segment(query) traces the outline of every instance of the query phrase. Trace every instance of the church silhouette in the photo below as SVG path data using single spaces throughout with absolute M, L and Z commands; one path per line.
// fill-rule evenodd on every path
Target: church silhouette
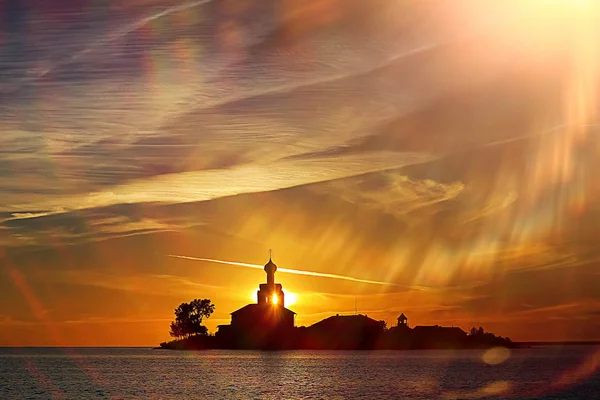
M 215 336 L 224 342 L 236 344 L 236 347 L 262 347 L 276 337 L 280 340 L 281 335 L 294 329 L 295 312 L 285 308 L 285 294 L 282 289 L 282 285 L 275 282 L 275 274 L 277 267 L 270 255 L 268 263 L 263 267 L 267 275 L 267 282 L 260 284 L 257 293 L 257 303 L 247 305 L 231 313 L 231 323 L 227 325 L 219 325 Z

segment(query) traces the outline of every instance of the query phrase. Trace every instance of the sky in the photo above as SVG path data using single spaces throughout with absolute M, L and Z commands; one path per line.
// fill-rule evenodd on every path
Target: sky
M 294 0 L 83 0 L 73 1 L 1 0 L 0 11 L 0 346 L 147 346 L 168 340 L 169 324 L 180 302 L 209 297 L 217 308 L 206 324 L 211 331 L 229 322 L 229 313 L 255 300 L 270 250 L 297 326 L 307 326 L 330 315 L 360 313 L 393 325 L 403 312 L 411 325 L 477 326 L 514 340 L 600 340 L 600 145 L 598 119 L 600 48 L 600 4 L 591 0 L 478 1 Z

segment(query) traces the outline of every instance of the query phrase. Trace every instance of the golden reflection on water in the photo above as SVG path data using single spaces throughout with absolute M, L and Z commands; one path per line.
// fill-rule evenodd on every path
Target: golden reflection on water
M 571 386 L 591 378 L 600 370 L 600 346 L 597 346 L 594 351 L 589 354 L 581 363 L 575 367 L 563 372 L 558 379 L 554 382 L 552 386 L 559 387 Z
M 496 381 L 474 391 L 464 391 L 450 392 L 444 393 L 442 397 L 449 400 L 460 399 L 475 399 L 486 398 L 490 396 L 497 396 L 502 394 L 506 394 L 511 388 L 511 383 L 507 381 Z

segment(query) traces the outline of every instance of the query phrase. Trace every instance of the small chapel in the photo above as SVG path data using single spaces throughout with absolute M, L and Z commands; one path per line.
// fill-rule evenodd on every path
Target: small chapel
M 231 313 L 231 325 L 219 325 L 216 335 L 221 337 L 240 336 L 245 336 L 246 338 L 259 337 L 264 337 L 278 331 L 291 330 L 294 326 L 295 313 L 285 307 L 285 295 L 282 289 L 282 285 L 275 282 L 275 273 L 277 269 L 277 265 L 272 261 L 272 255 L 264 267 L 267 277 L 266 283 L 260 284 L 257 293 L 257 302 L 254 304 L 249 304 Z

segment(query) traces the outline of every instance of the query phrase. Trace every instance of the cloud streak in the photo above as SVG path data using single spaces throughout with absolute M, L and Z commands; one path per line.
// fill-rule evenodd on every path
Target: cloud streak
M 40 210 L 28 216 L 33 217 L 39 213 L 57 209 L 76 210 L 120 204 L 151 202 L 180 203 L 211 200 L 216 198 L 246 193 L 253 193 L 277 190 L 284 188 L 336 179 L 422 162 L 429 161 L 433 158 L 426 154 L 410 153 L 400 154 L 391 152 L 371 155 L 347 156 L 342 164 L 335 158 L 310 162 L 304 161 L 290 161 L 265 164 L 248 165 L 222 170 L 198 171 L 161 175 L 146 179 L 135 180 L 121 185 L 115 185 L 102 191 L 74 196 L 53 197 L 45 201 L 18 205 L 21 210 Z M 15 206 L 10 204 L 6 209 L 14 214 Z M 23 212 L 20 218 L 27 218 L 27 214 Z M 1 203 L 0 211 L 4 211 Z
M 282 268 L 277 267 L 279 272 L 280 272 L 298 275 L 310 276 L 324 278 L 349 281 L 353 282 L 387 286 L 402 287 L 408 287 L 388 282 L 364 279 L 344 275 L 325 273 L 321 273 L 312 271 Z M 201 261 L 236 266 L 263 270 L 264 266 L 256 264 L 245 263 L 230 261 L 194 257 L 178 255 L 167 255 L 168 257 L 196 261 Z
M 211 2 L 213 0 L 196 0 L 169 7 L 159 12 L 152 14 L 132 23 L 128 24 L 106 36 L 92 43 L 82 50 L 75 53 L 63 61 L 40 69 L 29 70 L 30 76 L 19 83 L 23 84 L 30 83 L 41 79 L 57 69 L 73 63 L 104 45 L 115 41 L 131 33 L 140 29 L 154 21 L 174 13 L 185 11 Z M 21 88 L 20 86 L 12 89 L 17 90 Z

